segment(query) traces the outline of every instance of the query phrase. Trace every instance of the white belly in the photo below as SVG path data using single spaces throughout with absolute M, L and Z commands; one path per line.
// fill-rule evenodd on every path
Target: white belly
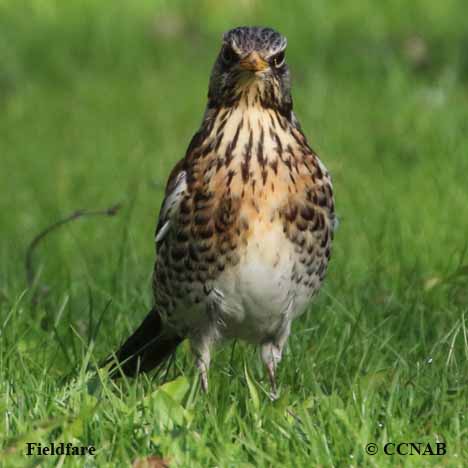
M 283 325 L 297 314 L 297 306 L 303 303 L 302 299 L 298 301 L 297 295 L 299 291 L 296 284 L 292 280 L 292 275 L 295 264 L 295 254 L 293 244 L 285 237 L 280 224 L 251 237 L 241 256 L 240 262 L 232 269 L 223 273 L 216 282 L 215 286 L 220 298 L 217 307 L 224 325 L 218 331 L 227 338 L 238 338 L 255 343 L 259 343 L 275 335 Z

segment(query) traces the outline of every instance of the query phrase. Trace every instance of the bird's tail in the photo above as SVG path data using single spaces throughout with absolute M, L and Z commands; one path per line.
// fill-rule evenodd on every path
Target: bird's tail
M 178 345 L 183 339 L 172 332 L 164 329 L 160 314 L 153 308 L 137 329 L 124 343 L 115 354 L 110 355 L 101 365 L 101 368 L 111 363 L 109 370 L 110 375 L 114 377 L 120 376 L 122 371 L 125 375 L 132 377 L 136 376 L 139 372 L 148 372 L 164 363 L 167 358 L 175 351 Z

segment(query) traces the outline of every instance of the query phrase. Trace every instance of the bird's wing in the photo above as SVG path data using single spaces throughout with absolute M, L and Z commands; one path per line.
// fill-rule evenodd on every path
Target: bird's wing
M 174 215 L 178 210 L 181 201 L 187 190 L 186 172 L 179 163 L 174 169 L 167 184 L 165 197 L 162 203 L 155 235 L 156 246 L 159 246 L 163 241 L 171 226 Z

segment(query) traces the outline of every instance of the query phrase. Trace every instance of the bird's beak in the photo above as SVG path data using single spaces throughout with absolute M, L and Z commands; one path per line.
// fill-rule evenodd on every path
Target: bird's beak
M 246 57 L 239 61 L 239 65 L 242 70 L 252 71 L 255 72 L 259 71 L 263 71 L 269 67 L 268 62 L 261 58 L 257 52 L 253 51 Z

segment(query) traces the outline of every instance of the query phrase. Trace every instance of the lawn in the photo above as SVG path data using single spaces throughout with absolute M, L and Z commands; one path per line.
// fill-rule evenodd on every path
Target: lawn
M 0 359 L 0 464 L 7 466 L 128 466 L 136 459 L 155 455 L 181 467 L 334 466 L 462 466 L 468 459 L 468 43 L 464 2 L 457 0 L 322 1 L 260 2 L 129 0 L 0 0 Z M 173 165 L 181 158 L 203 115 L 209 74 L 224 30 L 243 24 L 272 25 L 287 36 L 296 112 L 310 141 L 332 173 L 340 222 L 325 286 L 307 314 L 296 321 L 279 373 L 281 399 L 272 403 L 268 397 L 269 384 L 256 348 L 231 342 L 215 354 L 210 375 L 210 392 L 202 394 L 187 342 L 181 346 L 168 372 L 115 383 L 86 371 L 115 348 L 135 328 L 151 306 L 151 276 L 154 259 L 154 229 L 166 179 Z M 24 264 L 27 246 L 41 230 L 79 209 L 101 210 L 121 202 L 117 215 L 80 218 L 47 235 L 33 252 L 34 285 L 28 285 Z M 26 456 L 26 442 L 97 447 L 94 456 Z M 445 456 L 383 454 L 385 443 L 446 443 Z M 377 443 L 378 455 L 367 455 L 366 444 Z

